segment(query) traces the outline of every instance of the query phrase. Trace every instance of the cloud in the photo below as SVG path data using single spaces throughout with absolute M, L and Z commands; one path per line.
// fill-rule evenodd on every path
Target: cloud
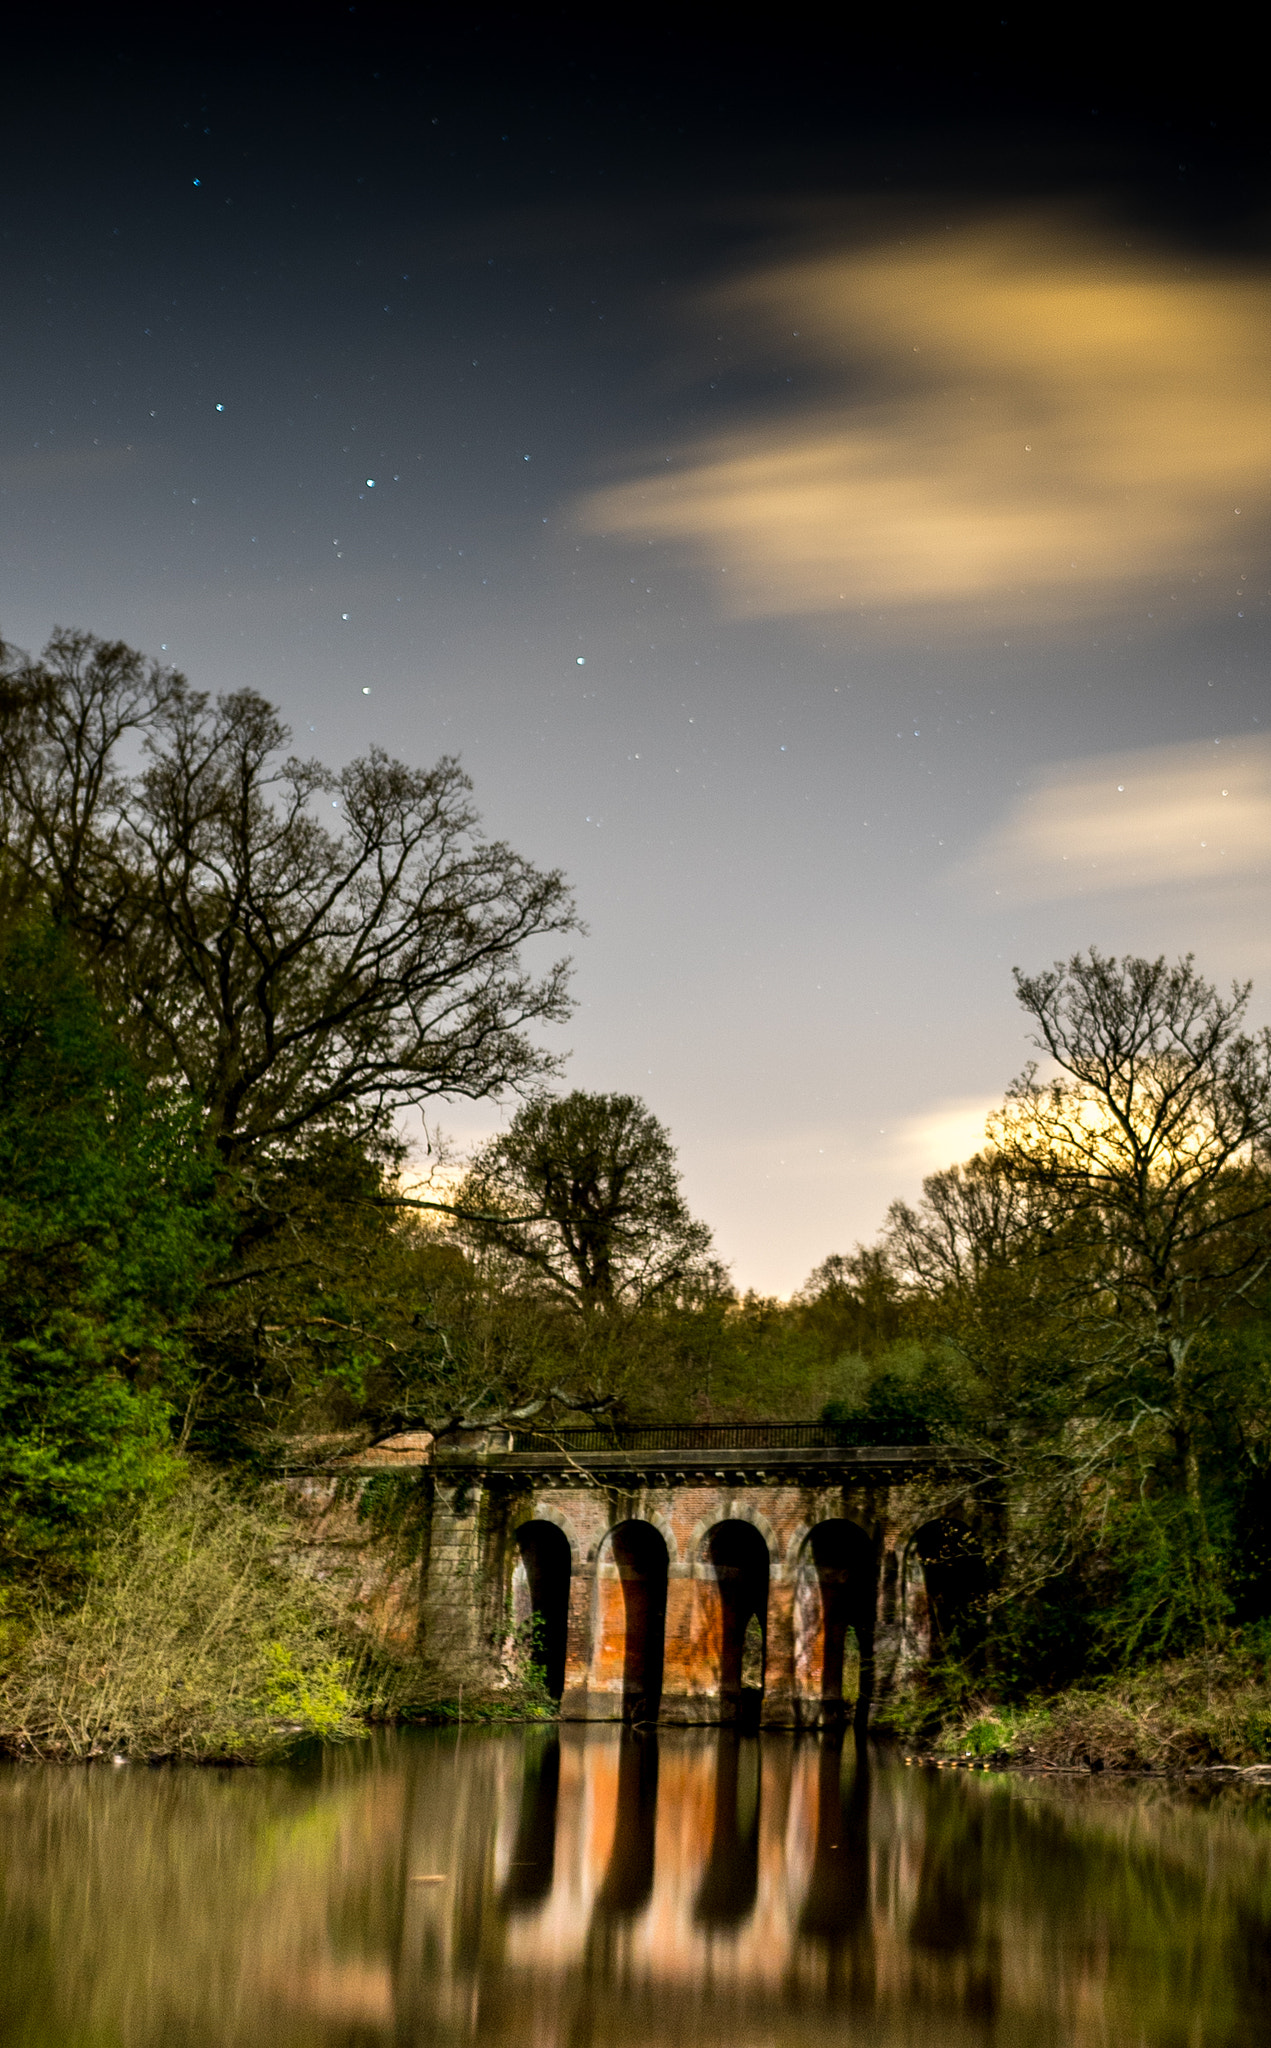
M 1118 753 L 1055 766 L 1024 793 L 961 871 L 963 878 L 1009 902 L 1054 900 L 1117 891 L 1184 887 L 1271 877 L 1271 737 L 1251 735 L 1221 741 L 1186 743 Z
M 1001 1096 L 948 1098 L 901 1120 L 889 1135 L 892 1141 L 885 1155 L 899 1177 L 909 1180 L 925 1176 L 956 1162 L 961 1163 L 985 1147 L 987 1118 L 1001 1108 Z
M 793 417 L 758 419 L 681 449 L 674 461 L 591 493 L 577 509 L 583 527 L 598 534 L 679 544 L 711 575 L 723 608 L 751 615 L 909 611 L 926 606 L 979 619 L 989 603 L 1066 617 L 1099 611 L 1128 580 L 1165 577 L 1204 582 L 1223 572 L 1222 591 L 1203 590 L 1202 602 L 1233 608 L 1228 565 L 1254 519 L 1271 507 L 1271 281 L 1261 274 L 1137 253 L 1052 217 L 1017 216 L 772 266 L 733 281 L 699 310 L 727 330 L 743 368 L 770 360 L 774 347 L 820 383 L 817 405 Z

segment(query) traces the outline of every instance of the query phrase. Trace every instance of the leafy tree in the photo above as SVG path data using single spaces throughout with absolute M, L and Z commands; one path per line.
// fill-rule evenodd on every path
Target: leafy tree
M 136 1491 L 162 1478 L 171 1416 L 189 1370 L 181 1330 L 218 1245 L 211 1170 L 199 1144 L 196 1111 L 183 1092 L 151 1088 L 104 1022 L 65 937 L 45 919 L 31 917 L 0 941 L 0 1559 L 10 1572 L 72 1570 L 92 1546 L 102 1517 Z
M 821 1261 L 795 1296 L 801 1323 L 836 1353 L 870 1355 L 893 1341 L 902 1332 L 904 1303 L 901 1282 L 885 1246 L 868 1247 L 858 1244 L 852 1254 L 831 1254 Z
M 1245 1610 L 1266 1578 L 1268 1546 L 1266 1305 L 1271 1279 L 1271 1037 L 1243 1032 L 1248 987 L 1223 997 L 1186 961 L 1109 960 L 1095 950 L 1016 983 L 1053 1073 L 1029 1065 L 989 1124 L 989 1147 L 968 1163 L 927 1178 L 919 1205 L 893 1204 L 885 1245 L 905 1288 L 913 1327 L 953 1342 L 981 1382 L 979 1431 L 1012 1514 L 1005 1520 L 993 1636 L 996 1668 L 1026 1682 L 1064 1682 L 1088 1662 L 1104 1668 L 1215 1641 L 1238 1598 Z
M 563 962 L 536 978 L 520 959 L 524 945 L 577 927 L 563 876 L 539 870 L 504 844 L 483 839 L 465 775 L 453 758 L 413 770 L 376 750 L 337 773 L 286 754 L 290 734 L 271 705 L 248 689 L 215 701 L 121 644 L 59 631 L 37 661 L 7 654 L 0 666 L 0 793 L 12 876 L 78 938 L 107 1012 L 117 1018 L 147 1071 L 181 1078 L 202 1107 L 209 1143 L 236 1170 L 329 1124 L 364 1138 L 382 1134 L 394 1112 L 444 1096 L 483 1097 L 539 1081 L 555 1066 L 525 1031 L 567 1014 Z
M 640 1309 L 684 1283 L 705 1262 L 711 1241 L 708 1227 L 692 1218 L 682 1197 L 670 1135 L 637 1097 L 576 1091 L 558 1099 L 541 1095 L 522 1106 L 506 1131 L 481 1149 L 462 1185 L 455 1206 L 471 1218 L 462 1228 L 474 1246 L 499 1250 L 545 1291 L 585 1317 Z

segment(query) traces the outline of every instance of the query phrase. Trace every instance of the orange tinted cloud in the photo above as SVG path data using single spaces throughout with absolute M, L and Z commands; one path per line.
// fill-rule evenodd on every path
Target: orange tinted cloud
M 991 886 L 1003 900 L 1036 901 L 1166 885 L 1171 887 L 1271 877 L 1271 738 L 1257 734 L 1221 743 L 1197 742 L 1134 750 L 1054 767 L 1019 799 L 964 872 L 977 883 Z
M 928 606 L 982 610 L 1003 600 L 1064 614 L 1101 609 L 1116 587 L 1141 578 L 1167 576 L 1212 576 L 1271 498 L 1271 282 L 1256 275 L 1140 254 L 1049 220 L 1014 218 L 771 267 L 736 281 L 705 307 L 756 357 L 780 345 L 817 369 L 826 400 L 794 421 L 756 421 L 685 448 L 672 466 L 593 492 L 579 510 L 589 531 L 680 544 L 711 576 L 731 610 L 764 615 Z M 1215 599 L 1233 609 L 1227 574 Z

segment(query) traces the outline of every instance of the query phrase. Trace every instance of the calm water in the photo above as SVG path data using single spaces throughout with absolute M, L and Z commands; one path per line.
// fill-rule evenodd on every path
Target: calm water
M 37 2048 L 180 2048 L 448 2042 L 539 2048 L 792 2048 L 821 2043 L 916 2044 L 1262 2044 L 1271 2040 L 1271 1801 L 1263 1794 L 1194 1794 L 1157 1785 L 922 1772 L 824 1740 L 675 1731 L 655 1740 L 606 1728 L 392 1734 L 297 1769 L 229 1772 L 122 1769 L 0 1769 L 0 2039 Z

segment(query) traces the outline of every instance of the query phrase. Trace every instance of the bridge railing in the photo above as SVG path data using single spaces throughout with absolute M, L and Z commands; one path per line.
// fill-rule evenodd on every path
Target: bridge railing
M 911 1423 L 894 1428 L 861 1418 L 843 1422 L 727 1423 L 708 1425 L 626 1425 L 567 1428 L 555 1431 L 525 1429 L 512 1432 L 510 1448 L 513 1453 L 530 1453 L 583 1455 L 610 1452 L 661 1453 L 698 1453 L 709 1450 L 828 1449 L 870 1445 L 911 1445 L 930 1441 L 930 1432 Z

